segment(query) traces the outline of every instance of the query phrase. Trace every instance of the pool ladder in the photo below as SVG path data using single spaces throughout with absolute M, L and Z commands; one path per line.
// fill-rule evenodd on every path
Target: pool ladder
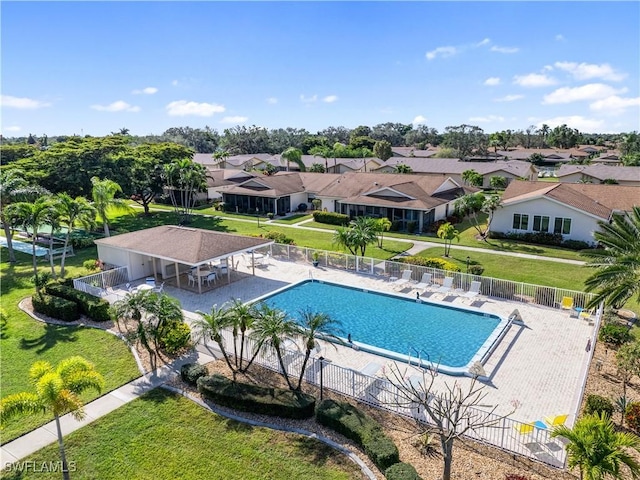
M 428 361 L 430 365 L 431 363 L 430 357 L 428 353 L 422 349 L 418 350 L 418 349 L 410 345 L 409 348 L 409 353 L 408 358 L 409 356 L 408 365 L 410 366 L 412 365 L 411 360 L 412 356 L 411 355 L 411 351 L 415 352 L 415 357 L 417 360 L 416 367 L 421 368 L 429 368 L 422 365 L 422 355 L 425 354 L 427 363 Z

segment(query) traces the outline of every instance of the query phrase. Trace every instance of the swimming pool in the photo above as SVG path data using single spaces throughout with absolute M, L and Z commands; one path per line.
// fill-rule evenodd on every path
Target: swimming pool
M 15 250 L 24 253 L 29 254 L 33 254 L 32 244 L 13 239 L 12 240 L 12 245 Z M 48 254 L 48 249 L 36 245 L 36 257 L 44 256 Z M 6 238 L 2 236 L 0 239 L 0 246 L 7 247 L 7 242 Z
M 301 311 L 309 310 L 327 314 L 341 323 L 345 338 L 349 333 L 354 344 L 363 350 L 404 362 L 420 362 L 425 366 L 436 366 L 444 373 L 461 375 L 468 372 L 470 366 L 484 358 L 498 339 L 508 323 L 506 319 L 471 308 L 462 308 L 438 304 L 434 302 L 412 299 L 382 292 L 365 290 L 316 280 L 305 280 L 257 299 L 270 306 L 284 311 L 298 321 Z

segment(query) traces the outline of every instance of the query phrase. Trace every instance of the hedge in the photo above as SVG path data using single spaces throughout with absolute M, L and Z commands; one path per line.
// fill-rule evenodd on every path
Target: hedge
M 428 258 L 417 256 L 408 256 L 397 259 L 397 261 L 404 263 L 421 266 L 434 268 L 449 271 L 456 272 L 460 272 L 461 270 L 458 266 L 453 263 L 443 259 L 437 258 Z
M 79 319 L 80 315 L 77 304 L 75 302 L 55 296 L 40 293 L 33 296 L 32 299 L 32 304 L 35 311 L 41 313 L 50 317 L 69 322 L 75 321 Z
M 313 213 L 313 217 L 316 222 L 321 223 L 343 226 L 348 224 L 351 218 L 347 215 L 333 212 L 315 211 Z
M 385 471 L 389 467 L 399 462 L 399 453 L 397 447 L 391 439 L 385 435 L 381 427 L 376 421 L 354 406 L 348 403 L 331 400 L 323 400 L 316 410 L 316 419 L 319 423 L 332 429 L 354 441 L 362 447 L 367 455 L 381 471 Z
M 207 375 L 207 369 L 204 365 L 191 363 L 186 363 L 181 368 L 180 373 L 182 380 L 191 385 L 196 385 L 198 379 Z
M 200 377 L 197 381 L 198 391 L 211 400 L 221 405 L 244 411 L 281 417 L 285 418 L 302 419 L 313 417 L 316 402 L 315 397 L 305 393 L 276 388 L 264 387 L 232 381 L 221 375 L 216 374 L 211 376 Z
M 75 289 L 72 287 L 53 282 L 44 287 L 47 294 L 63 298 L 75 302 L 78 306 L 80 312 L 95 321 L 107 321 L 111 320 L 110 310 L 110 306 L 109 302 L 105 300 Z
M 387 469 L 384 473 L 386 480 L 422 480 L 418 474 L 415 469 L 411 464 L 401 462 L 393 465 Z

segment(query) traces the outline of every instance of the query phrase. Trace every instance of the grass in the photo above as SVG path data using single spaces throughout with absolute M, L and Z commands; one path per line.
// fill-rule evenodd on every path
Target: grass
M 48 325 L 34 320 L 18 308 L 18 302 L 34 293 L 34 287 L 30 280 L 33 274 L 31 256 L 16 251 L 17 263 L 12 265 L 7 260 L 6 250 L 2 248 L 3 259 L 0 265 L 2 305 L 7 321 L 2 324 L 0 332 L 0 360 L 2 367 L 0 374 L 0 388 L 3 397 L 23 391 L 33 391 L 28 378 L 28 372 L 32 364 L 39 360 L 46 360 L 54 364 L 67 357 L 74 355 L 80 355 L 95 363 L 97 370 L 105 377 L 105 391 L 109 391 L 140 376 L 135 361 L 129 350 L 121 340 L 110 334 L 96 329 L 88 328 Z M 1 442 L 5 443 L 51 420 L 52 418 L 44 415 L 16 418 L 7 422 L 2 431 Z M 83 261 L 92 258 L 96 259 L 96 247 L 76 251 L 76 256 L 67 259 L 68 275 L 88 272 L 81 266 Z M 91 391 L 82 398 L 87 401 L 99 396 Z M 40 271 L 49 271 L 48 264 L 40 260 Z
M 65 437 L 67 459 L 75 465 L 76 471 L 71 473 L 73 479 L 162 479 L 179 478 L 185 480 L 206 478 L 213 480 L 284 480 L 310 478 L 321 480 L 343 480 L 363 477 L 356 465 L 333 449 L 315 440 L 300 436 L 242 424 L 213 414 L 179 395 L 158 388 L 92 423 L 90 428 L 83 428 Z M 24 460 L 33 461 L 37 465 L 57 461 L 59 457 L 57 445 L 53 443 Z M 58 479 L 61 473 L 9 473 L 5 471 L 1 479 Z
M 307 220 L 311 219 L 314 217 L 310 214 L 294 214 L 284 218 L 274 220 L 273 223 L 292 224 L 298 223 Z

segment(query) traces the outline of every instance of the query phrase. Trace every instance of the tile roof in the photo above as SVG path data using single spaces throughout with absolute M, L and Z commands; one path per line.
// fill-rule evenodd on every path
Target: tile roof
M 190 265 L 195 265 L 242 252 L 273 243 L 272 240 L 230 234 L 195 228 L 165 225 L 95 240 L 97 245 L 107 245 L 112 247 L 167 260 Z
M 514 181 L 509 184 L 502 198 L 504 204 L 514 203 L 540 197 L 547 197 L 567 205 L 584 211 L 604 219 L 608 219 L 613 211 L 630 211 L 634 205 L 640 205 L 640 187 L 630 186 L 569 183 L 530 182 L 522 181 Z

